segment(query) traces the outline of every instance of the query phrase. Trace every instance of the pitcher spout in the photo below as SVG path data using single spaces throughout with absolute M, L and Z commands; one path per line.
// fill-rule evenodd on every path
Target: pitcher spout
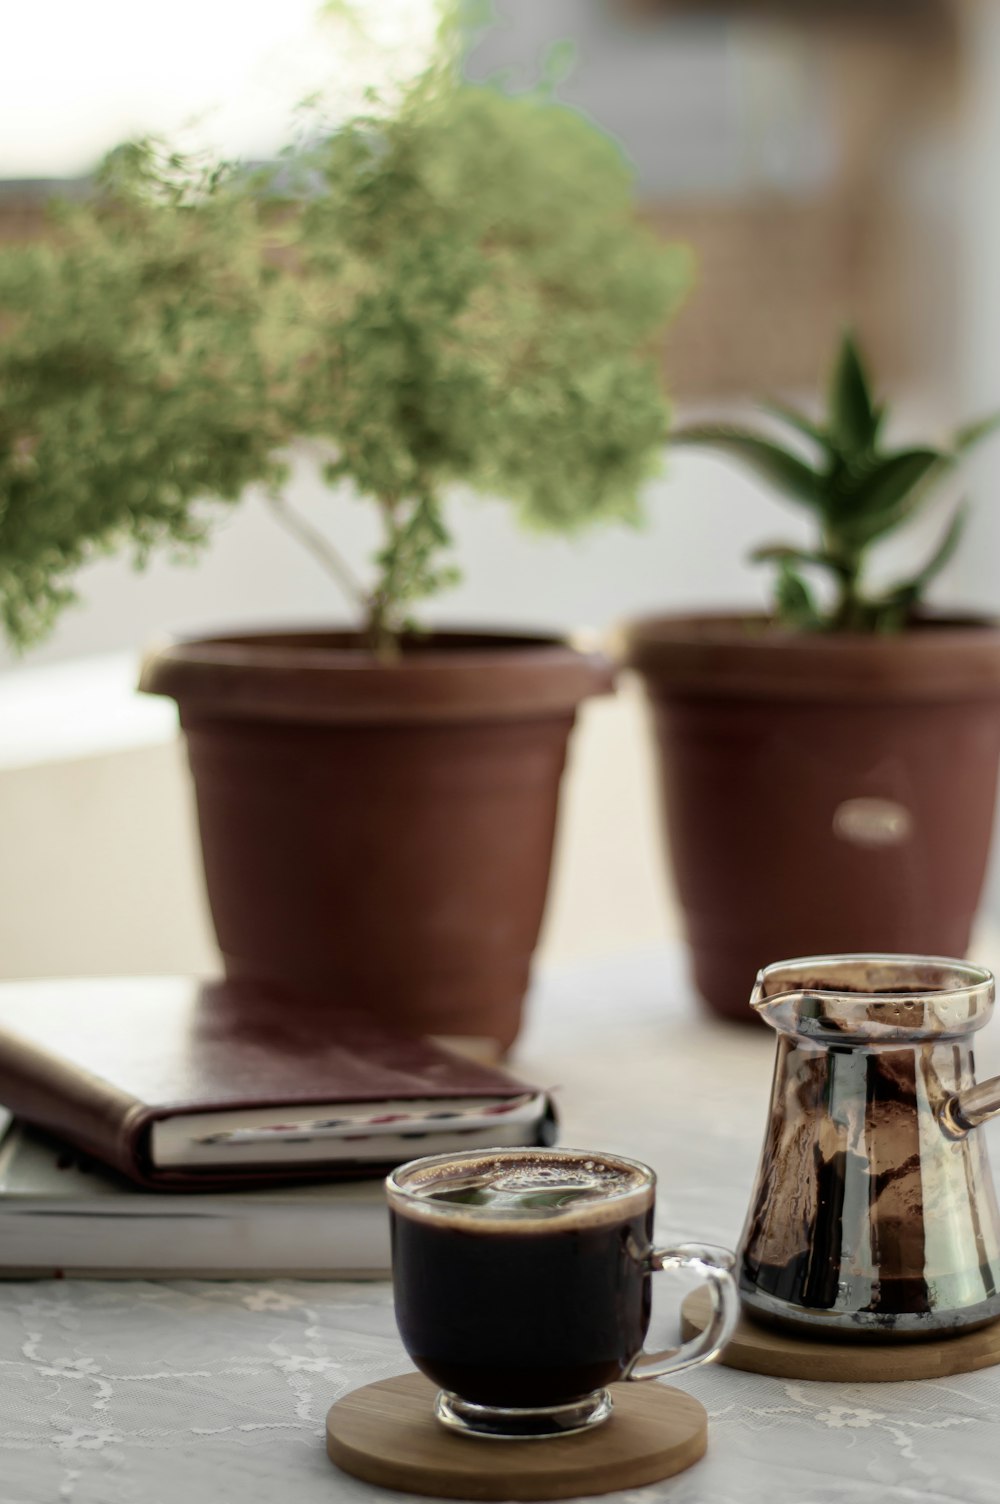
M 765 1022 L 782 1033 L 840 1044 L 895 1045 L 964 1037 L 984 1026 L 992 1012 L 994 985 L 991 973 L 983 967 L 948 958 L 868 954 L 806 957 L 767 966 L 758 973 L 750 1003 Z M 1000 1093 L 993 1111 L 1000 1111 Z

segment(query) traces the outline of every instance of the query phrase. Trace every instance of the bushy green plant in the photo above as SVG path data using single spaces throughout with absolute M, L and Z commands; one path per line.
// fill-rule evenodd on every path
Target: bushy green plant
M 493 87 L 463 84 L 441 69 L 431 69 L 390 115 L 352 120 L 306 157 L 299 212 L 289 219 L 291 252 L 300 274 L 304 329 L 297 428 L 334 448 L 326 473 L 331 484 L 346 479 L 380 510 L 384 535 L 374 586 L 363 593 L 369 631 L 381 644 L 401 632 L 410 604 L 453 580 L 442 495 L 457 481 L 514 502 L 523 521 L 540 528 L 569 533 L 599 519 L 636 519 L 640 484 L 655 465 L 668 423 L 656 341 L 687 280 L 687 253 L 665 247 L 635 221 L 631 174 L 616 147 L 577 112 L 556 102 L 546 88 L 514 96 Z
M 737 459 L 780 493 L 809 510 L 820 532 L 815 545 L 805 549 L 784 545 L 768 545 L 755 550 L 752 558 L 778 566 L 774 603 L 775 618 L 785 626 L 806 631 L 891 632 L 901 630 L 911 621 L 927 589 L 955 553 L 965 519 L 964 506 L 955 511 L 930 559 L 916 575 L 872 596 L 863 583 L 871 547 L 917 515 L 968 451 L 1000 426 L 1000 414 L 962 427 L 945 446 L 888 447 L 881 439 L 888 415 L 886 404 L 875 399 L 863 360 L 852 335 L 845 333 L 832 373 L 825 418 L 818 422 L 785 404 L 770 402 L 763 406 L 801 441 L 790 448 L 764 433 L 726 424 L 699 424 L 674 431 L 674 443 L 709 446 Z M 803 570 L 817 570 L 833 579 L 833 603 L 823 606 Z
M 636 519 L 640 484 L 656 463 L 668 422 L 656 339 L 688 279 L 687 254 L 664 246 L 633 217 L 632 174 L 614 144 L 546 87 L 518 95 L 462 82 L 451 57 L 444 56 L 391 107 L 347 122 L 264 178 L 210 172 L 144 145 L 116 154 L 90 200 L 68 212 L 53 242 L 0 253 L 0 619 L 16 643 L 37 637 L 71 595 L 72 572 L 96 552 L 131 541 L 140 560 L 160 541 L 190 547 L 205 534 L 201 498 L 235 499 L 250 481 L 264 481 L 277 511 L 351 592 L 364 631 L 378 650 L 391 653 L 414 604 L 455 579 L 442 499 L 453 482 L 510 500 L 528 524 L 566 533 L 601 519 Z M 277 452 L 295 436 L 323 441 L 331 487 L 347 481 L 379 511 L 384 532 L 372 579 L 358 576 L 336 546 L 336 515 L 319 531 L 291 511 L 281 493 Z
M 255 209 L 236 179 L 217 168 L 203 166 L 142 142 L 110 155 L 85 201 L 60 206 L 45 241 L 0 250 L 0 621 L 10 641 L 21 647 L 45 634 L 60 609 L 73 599 L 72 576 L 84 562 L 121 546 L 131 546 L 139 564 L 160 543 L 187 553 L 204 540 L 208 520 L 203 499 L 235 500 L 252 480 L 276 483 L 281 472 L 274 456 L 287 434 L 277 398 L 281 388 L 268 326 L 270 272 L 260 255 Z

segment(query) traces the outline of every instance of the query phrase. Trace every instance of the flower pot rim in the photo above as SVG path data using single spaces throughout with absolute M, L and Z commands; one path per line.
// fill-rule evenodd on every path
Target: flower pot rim
M 398 661 L 384 662 L 365 646 L 358 632 L 326 626 L 291 628 L 254 628 L 217 634 L 173 636 L 150 649 L 143 661 L 138 689 L 177 699 L 184 722 L 209 717 L 324 723 L 502 719 L 571 713 L 581 699 L 614 689 L 614 664 L 606 654 L 576 648 L 557 635 L 457 628 L 431 631 L 406 643 Z
M 735 697 L 813 701 L 937 701 L 1000 698 L 1000 622 L 970 613 L 927 613 L 914 628 L 895 635 L 797 633 L 777 626 L 762 613 L 705 613 L 651 614 L 623 625 L 621 663 L 638 671 L 654 698 Z

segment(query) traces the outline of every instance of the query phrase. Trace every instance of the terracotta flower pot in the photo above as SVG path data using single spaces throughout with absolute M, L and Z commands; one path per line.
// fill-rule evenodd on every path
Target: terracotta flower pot
M 651 703 L 659 754 L 663 816 L 699 989 L 714 1010 L 729 1018 L 750 1019 L 747 1000 L 758 966 L 781 959 L 812 954 L 871 951 L 964 955 L 981 893 L 991 839 L 1000 752 L 1000 630 L 989 623 L 941 619 L 894 637 L 792 635 L 754 619 L 734 617 L 666 617 L 641 620 L 627 628 L 627 660 L 642 676 Z
M 177 699 L 194 778 L 208 896 L 227 976 L 273 980 L 305 992 L 360 1005 L 428 1033 L 490 1036 L 507 1047 L 516 1035 L 547 890 L 561 772 L 578 702 L 612 687 L 609 661 L 543 638 L 447 634 L 430 636 L 386 666 L 346 634 L 301 632 L 234 636 L 175 642 L 146 658 L 140 688 Z

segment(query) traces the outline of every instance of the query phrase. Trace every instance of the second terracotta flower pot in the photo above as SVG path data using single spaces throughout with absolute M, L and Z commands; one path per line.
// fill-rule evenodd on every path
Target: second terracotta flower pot
M 628 630 L 626 657 L 646 683 L 658 749 L 664 824 L 699 989 L 714 1010 L 727 1017 L 750 1020 L 746 999 L 759 966 L 790 957 L 838 952 L 904 952 L 964 956 L 978 905 L 992 836 L 1000 741 L 1000 628 L 977 621 L 928 621 L 899 636 L 792 635 L 755 619 L 729 617 L 664 617 L 635 622 Z
M 577 652 L 555 640 L 466 634 L 430 635 L 386 665 L 344 633 L 263 633 L 175 642 L 148 657 L 140 688 L 177 699 L 193 772 L 209 902 L 227 975 L 275 981 L 338 1004 L 359 1005 L 425 1033 L 487 1036 L 508 1047 L 517 1032 L 547 891 L 560 781 L 576 707 L 583 697 L 612 688 L 609 661 Z

